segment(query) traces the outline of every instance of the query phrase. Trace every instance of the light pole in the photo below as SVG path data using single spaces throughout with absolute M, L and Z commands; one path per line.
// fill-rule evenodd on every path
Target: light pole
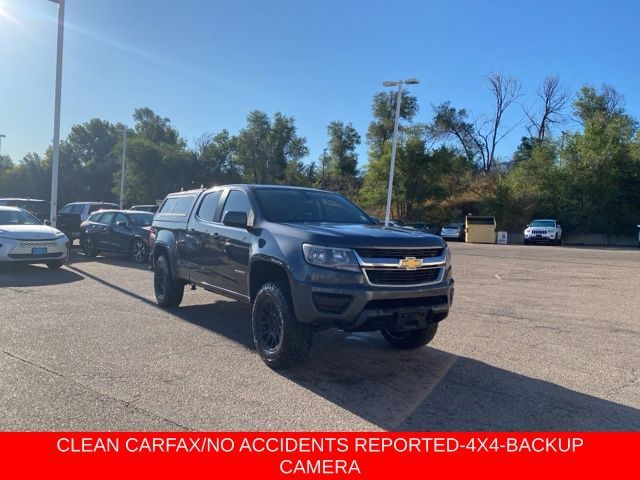
M 0 134 L 0 156 L 1 154 L 1 143 L 3 138 L 6 138 L 6 135 L 2 134 Z
M 393 183 L 396 148 L 398 132 L 399 121 L 402 91 L 404 85 L 418 84 L 420 80 L 414 78 L 397 81 L 384 81 L 382 86 L 389 87 L 397 86 L 398 88 L 396 102 L 396 106 L 394 126 L 392 141 L 392 147 L 388 185 L 385 218 L 385 226 L 389 225 Z
M 54 129 L 53 144 L 52 172 L 51 185 L 50 214 L 50 219 L 52 226 L 56 227 L 57 215 L 58 174 L 59 164 L 60 108 L 61 98 L 62 63 L 64 22 L 64 12 L 65 0 L 49 0 L 58 4 L 58 21 L 57 44 L 56 78 L 55 95 Z
M 124 127 L 123 132 L 123 144 L 122 153 L 121 168 L 120 191 L 120 208 L 124 210 L 124 203 L 123 205 L 124 197 L 125 171 L 126 151 L 127 132 L 127 129 L 128 128 Z

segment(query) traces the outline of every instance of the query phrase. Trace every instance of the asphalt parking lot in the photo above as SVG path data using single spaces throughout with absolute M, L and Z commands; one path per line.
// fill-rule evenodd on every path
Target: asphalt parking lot
M 333 330 L 317 335 L 308 362 L 287 372 L 273 372 L 264 365 L 252 347 L 248 307 L 204 291 L 186 292 L 182 307 L 169 312 L 155 307 L 151 271 L 116 256 L 85 259 L 76 249 L 69 264 L 57 272 L 38 265 L 0 270 L 0 430 L 553 430 L 640 430 L 640 251 L 536 246 L 508 246 L 452 244 L 457 292 L 453 309 L 430 347 L 408 352 L 391 349 L 379 334 L 347 334 Z

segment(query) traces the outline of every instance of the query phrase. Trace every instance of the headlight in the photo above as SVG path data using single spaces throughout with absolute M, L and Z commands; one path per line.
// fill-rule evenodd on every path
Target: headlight
M 447 270 L 451 268 L 451 253 L 449 248 L 447 247 L 445 247 L 446 254 L 445 257 L 445 267 Z
M 63 232 L 59 231 L 55 234 L 56 239 L 57 238 L 61 238 L 65 236 L 65 234 Z
M 336 248 L 307 244 L 303 244 L 303 250 L 304 256 L 307 262 L 313 265 L 337 269 L 355 271 L 360 271 L 359 264 L 352 249 Z

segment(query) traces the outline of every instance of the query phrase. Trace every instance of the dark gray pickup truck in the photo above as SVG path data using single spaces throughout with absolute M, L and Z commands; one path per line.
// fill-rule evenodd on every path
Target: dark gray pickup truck
M 453 281 L 449 249 L 441 238 L 415 230 L 379 225 L 358 207 L 339 194 L 306 188 L 258 185 L 230 185 L 210 189 L 181 192 L 168 195 L 155 216 L 149 238 L 154 268 L 154 288 L 158 305 L 168 308 L 180 305 L 186 285 L 196 286 L 252 304 L 252 328 L 255 345 L 264 362 L 272 368 L 282 368 L 301 362 L 310 350 L 313 332 L 334 326 L 348 332 L 380 330 L 387 341 L 399 348 L 416 348 L 428 344 L 435 335 L 439 322 L 446 318 L 453 300 Z

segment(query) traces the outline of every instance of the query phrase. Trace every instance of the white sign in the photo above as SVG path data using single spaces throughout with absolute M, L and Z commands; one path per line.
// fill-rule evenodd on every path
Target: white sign
M 498 231 L 497 234 L 497 243 L 502 245 L 506 245 L 508 242 L 508 233 L 505 231 Z

